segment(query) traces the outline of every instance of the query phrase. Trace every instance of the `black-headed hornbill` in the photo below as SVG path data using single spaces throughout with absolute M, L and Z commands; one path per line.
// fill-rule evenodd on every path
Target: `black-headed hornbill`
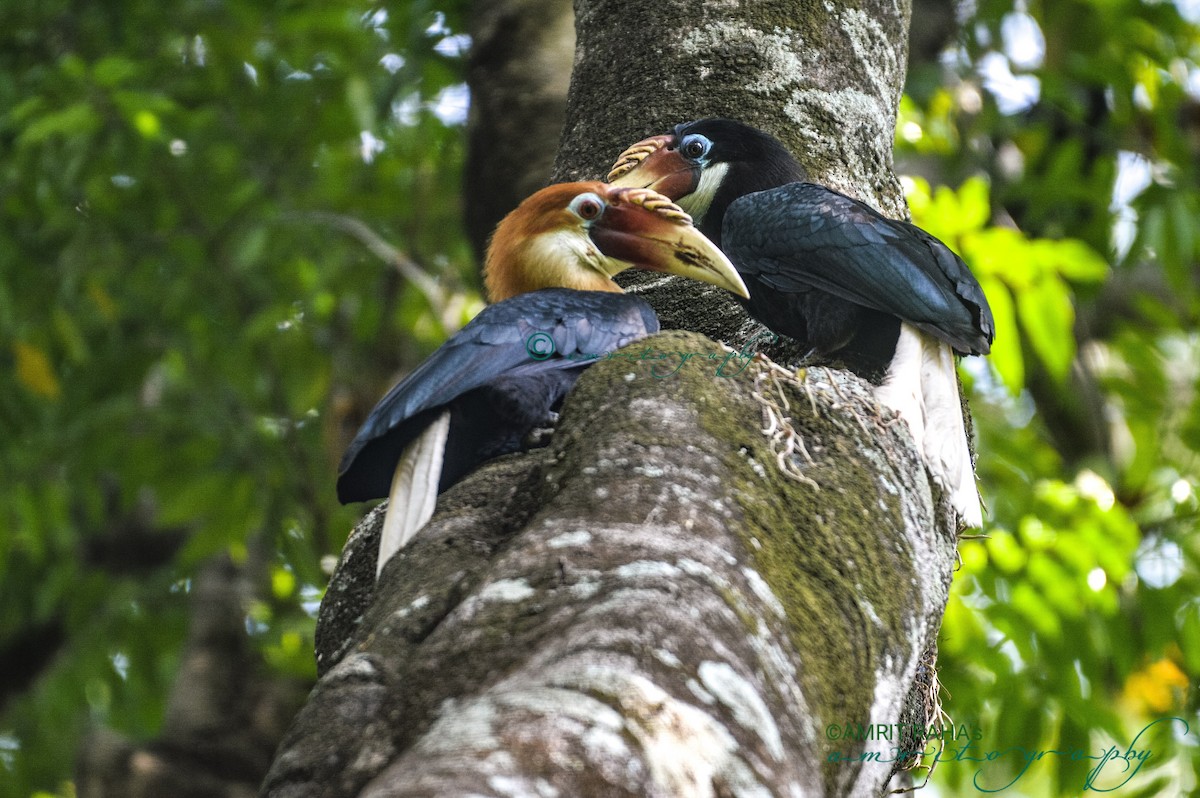
M 982 514 L 959 397 L 954 355 L 988 354 L 994 333 L 993 318 L 984 293 L 964 262 L 942 242 L 912 224 L 887 218 L 864 203 L 808 180 L 804 169 L 777 139 L 748 125 L 728 119 L 706 119 L 678 125 L 672 133 L 649 138 L 630 147 L 618 159 L 608 177 L 613 185 L 651 188 L 676 201 L 696 219 L 696 226 L 725 251 L 751 291 L 744 303 L 750 315 L 774 331 L 797 340 L 813 356 L 835 360 L 876 383 L 875 397 L 906 419 L 931 474 L 945 491 L 966 527 L 982 526 Z
M 492 303 L 389 391 L 373 409 L 342 459 L 336 490 L 342 503 L 389 497 L 376 573 L 432 517 L 437 495 L 485 461 L 520 449 L 532 431 L 547 426 L 584 368 L 604 355 L 659 330 L 657 315 L 644 300 L 623 293 L 611 276 L 632 267 L 681 275 L 713 284 L 745 297 L 745 286 L 722 252 L 695 229 L 682 209 L 654 191 L 589 182 L 553 185 L 530 196 L 496 227 L 485 263 L 485 287 Z

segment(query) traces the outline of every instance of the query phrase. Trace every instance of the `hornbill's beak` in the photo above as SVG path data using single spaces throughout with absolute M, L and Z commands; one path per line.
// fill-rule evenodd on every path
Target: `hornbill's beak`
M 610 171 L 607 178 L 610 184 L 617 186 L 650 188 L 671 198 L 683 197 L 695 191 L 699 186 L 702 169 L 700 165 L 684 160 L 679 151 L 675 135 L 660 135 L 645 139 L 630 147 L 621 154 Z
M 607 206 L 603 213 L 589 228 L 589 237 L 606 257 L 617 262 L 610 264 L 614 274 L 632 265 L 648 270 L 669 273 L 709 283 L 744 298 L 749 296 L 746 286 L 726 256 L 691 224 L 691 219 L 684 211 L 660 194 L 648 189 L 605 186 Z

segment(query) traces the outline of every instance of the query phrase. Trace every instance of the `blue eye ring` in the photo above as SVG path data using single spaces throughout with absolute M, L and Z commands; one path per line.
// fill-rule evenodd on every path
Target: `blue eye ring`
M 706 137 L 698 133 L 693 133 L 684 136 L 679 146 L 679 152 L 683 157 L 693 161 L 698 161 L 707 156 L 713 143 Z
M 606 203 L 600 196 L 593 192 L 585 192 L 575 197 L 568 206 L 568 210 L 586 222 L 594 221 L 602 215 L 606 207 Z

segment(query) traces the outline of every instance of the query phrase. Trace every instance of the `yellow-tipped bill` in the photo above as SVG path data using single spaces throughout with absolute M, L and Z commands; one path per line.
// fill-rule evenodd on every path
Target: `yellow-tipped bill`
M 612 275 L 631 266 L 647 270 L 669 273 L 709 283 L 744 298 L 749 296 L 746 286 L 726 256 L 710 241 L 692 225 L 690 216 L 664 196 L 651 189 L 605 186 L 607 208 L 591 226 L 589 235 L 593 242 L 612 263 Z

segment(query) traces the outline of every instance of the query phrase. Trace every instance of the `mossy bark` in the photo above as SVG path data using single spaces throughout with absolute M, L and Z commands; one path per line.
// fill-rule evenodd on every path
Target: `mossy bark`
M 896 741 L 829 740 L 828 726 L 897 723 L 945 604 L 953 555 L 953 539 L 938 532 L 928 484 L 903 423 L 882 415 L 864 384 L 843 372 L 812 368 L 796 383 L 759 361 L 749 362 L 692 333 L 668 333 L 636 346 L 634 353 L 698 353 L 677 368 L 679 356 L 650 361 L 608 360 L 589 369 L 570 398 L 551 445 L 488 466 L 446 494 L 432 524 L 371 583 L 379 516 L 368 516 L 347 548 L 335 584 L 361 584 L 363 591 L 332 591 L 322 612 L 321 680 L 280 751 L 263 793 L 271 796 L 434 795 L 485 793 L 497 784 L 567 795 L 876 794 L 889 780 Z M 801 446 L 788 453 L 786 436 L 763 433 L 773 418 L 787 418 Z M 856 762 L 830 763 L 834 751 Z
M 791 148 L 813 179 L 871 202 L 893 216 L 907 213 L 892 168 L 892 141 L 906 64 L 910 0 L 863 0 L 859 2 L 664 0 L 653 3 L 630 3 L 623 0 L 576 0 L 576 56 L 555 176 L 558 180 L 602 178 L 617 155 L 629 144 L 681 122 L 711 116 L 734 117 L 772 133 Z

